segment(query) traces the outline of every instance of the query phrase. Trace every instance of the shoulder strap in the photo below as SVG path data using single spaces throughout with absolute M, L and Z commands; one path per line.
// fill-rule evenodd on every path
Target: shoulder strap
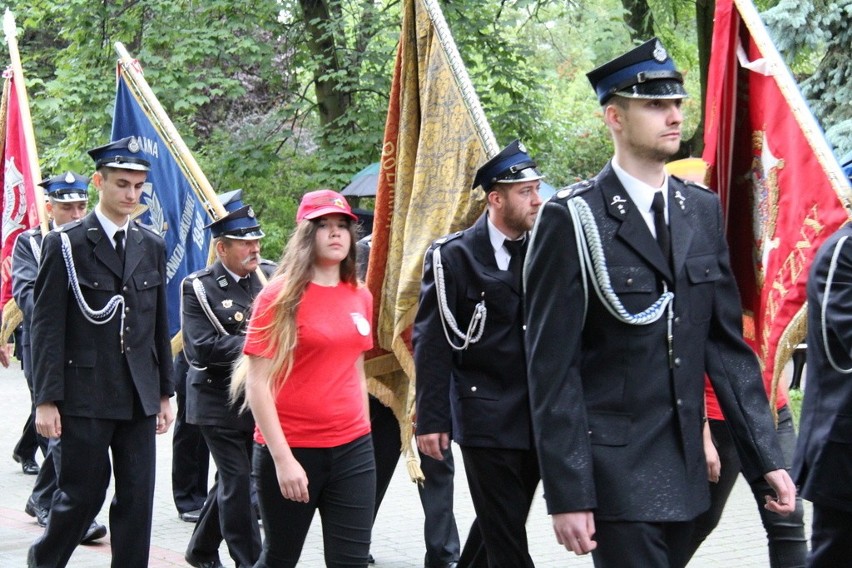
M 214 328 L 221 335 L 230 335 L 224 328 L 216 317 L 209 303 L 203 283 L 200 280 L 200 278 L 194 278 L 192 282 L 193 291 L 202 309 Z

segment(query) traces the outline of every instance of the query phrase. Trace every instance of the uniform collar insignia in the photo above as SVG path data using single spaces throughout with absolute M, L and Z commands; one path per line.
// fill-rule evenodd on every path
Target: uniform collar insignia
M 684 207 L 685 199 L 685 198 L 679 189 L 675 193 L 675 198 L 678 202 L 678 204 L 681 210 L 685 210 L 685 205 Z

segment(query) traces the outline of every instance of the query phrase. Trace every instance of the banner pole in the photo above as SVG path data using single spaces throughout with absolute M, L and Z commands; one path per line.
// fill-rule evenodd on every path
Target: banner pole
M 41 180 L 41 175 L 34 133 L 23 72 L 17 41 L 17 30 L 13 13 L 7 8 L 5 13 L 3 26 L 6 39 L 9 48 L 13 79 L 16 84 L 16 91 L 27 153 L 35 200 L 35 205 L 37 212 L 42 235 L 46 235 L 49 230 L 43 188 L 38 184 Z

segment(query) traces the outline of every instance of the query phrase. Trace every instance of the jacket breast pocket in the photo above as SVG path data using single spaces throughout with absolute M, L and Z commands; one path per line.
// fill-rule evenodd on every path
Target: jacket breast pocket
M 721 277 L 721 272 L 716 255 L 712 253 L 692 256 L 686 259 L 685 268 L 690 283 L 689 296 L 689 304 L 690 320 L 694 323 L 703 323 L 710 319 L 714 299 L 713 288 L 715 284 Z
M 110 273 L 77 273 L 77 279 L 82 291 L 87 291 L 104 292 L 114 294 L 117 290 L 117 278 Z
M 487 312 L 486 329 L 488 320 L 499 322 L 515 321 L 520 298 L 505 284 L 495 282 L 480 286 L 471 286 L 466 289 L 466 296 L 465 311 L 467 315 L 464 329 L 474 312 L 474 308 L 479 302 L 484 301 Z
M 645 267 L 637 266 L 610 266 L 609 270 L 610 284 L 613 290 L 627 310 L 632 313 L 637 313 L 643 311 L 657 299 L 657 282 L 654 273 Z
M 612 446 L 626 446 L 629 441 L 629 433 L 632 419 L 632 415 L 624 413 L 608 412 L 589 412 L 588 416 L 589 436 L 591 444 L 595 445 Z
M 160 273 L 155 271 L 137 273 L 132 276 L 133 285 L 136 291 L 136 295 L 137 309 L 141 312 L 153 311 L 156 307 L 156 290 L 162 283 L 162 277 Z

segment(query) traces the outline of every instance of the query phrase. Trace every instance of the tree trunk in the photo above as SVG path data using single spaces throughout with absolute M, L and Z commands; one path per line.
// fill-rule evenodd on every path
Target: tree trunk
M 623 18 L 630 31 L 631 38 L 635 41 L 645 41 L 655 36 L 653 15 L 647 0 L 621 0 L 624 11 Z
M 341 90 L 339 82 L 336 78 L 341 70 L 341 62 L 338 55 L 333 30 L 337 16 L 336 0 L 298 0 L 302 9 L 307 35 L 307 45 L 317 65 L 313 73 L 315 90 L 321 126 L 325 129 L 345 113 L 348 107 L 349 97 Z

